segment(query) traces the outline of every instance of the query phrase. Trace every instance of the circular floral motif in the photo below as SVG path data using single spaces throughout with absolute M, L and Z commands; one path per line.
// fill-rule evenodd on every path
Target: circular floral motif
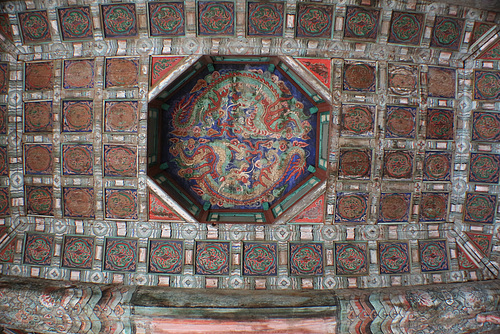
M 407 95 L 411 94 L 415 92 L 417 88 L 417 79 L 415 73 L 409 69 L 404 67 L 398 67 L 390 72 L 388 78 L 389 88 L 394 94 L 401 95 Z
M 79 39 L 93 36 L 92 35 L 92 25 L 90 16 L 88 8 L 84 7 L 82 8 L 68 8 L 59 11 L 61 19 L 61 25 L 65 38 L 75 39 Z
M 409 201 L 406 195 L 402 194 L 386 194 L 382 196 L 380 206 L 380 220 L 383 221 L 398 222 L 402 222 L 408 219 L 408 215 Z
M 150 265 L 149 263 L 150 272 L 161 273 L 169 273 L 173 274 L 180 273 L 182 269 L 182 244 L 179 242 L 171 242 L 151 241 L 150 260 Z
M 129 6 L 123 5 L 111 5 L 106 7 L 105 12 L 103 15 L 103 18 L 105 26 L 108 31 L 108 35 L 118 35 L 122 36 L 130 34 L 136 25 L 136 21 L 135 14 Z
M 311 37 L 322 36 L 329 33 L 328 29 L 329 30 L 332 24 L 331 17 L 327 11 L 320 7 L 312 6 L 314 7 L 310 7 L 304 8 L 303 12 L 299 14 L 298 23 L 299 29 L 303 30 L 303 34 Z
M 381 244 L 380 249 L 381 274 L 387 274 L 402 273 L 409 272 L 409 262 L 407 245 L 405 244 L 395 243 L 397 244 Z
M 461 33 L 461 28 L 459 24 L 455 21 L 451 19 L 444 19 L 439 22 L 437 22 L 434 28 L 434 35 L 438 42 L 442 45 L 447 46 L 453 44 L 459 37 Z
M 350 90 L 367 91 L 374 91 L 375 84 L 376 80 L 374 68 L 366 64 L 353 64 L 351 65 L 347 65 L 345 72 L 344 79 L 345 85 L 344 89 Z
M 91 149 L 87 146 L 64 146 L 63 150 L 64 174 L 69 175 L 92 175 L 92 153 Z
M 386 127 L 389 137 L 395 137 L 412 138 L 414 135 L 415 126 L 414 115 L 408 109 L 400 107 L 402 108 L 394 108 L 388 111 Z
M 291 244 L 290 249 L 291 254 L 290 257 L 290 262 L 291 271 L 292 275 L 315 275 L 322 274 L 322 256 L 321 245 L 317 244 L 297 245 Z
M 393 35 L 397 41 L 404 42 L 409 41 L 417 37 L 421 28 L 420 23 L 414 15 L 406 14 L 402 14 L 396 19 L 392 23 L 392 29 Z
M 52 248 L 52 241 L 49 237 L 40 235 L 28 235 L 26 242 L 25 257 L 25 263 L 31 264 L 35 264 L 44 265 L 50 264 Z
M 441 221 L 445 220 L 446 216 L 447 208 L 447 197 L 439 194 L 426 193 L 428 194 L 423 194 L 420 206 L 420 217 L 422 221 Z
M 70 217 L 77 217 L 94 218 L 94 202 L 92 189 L 79 189 L 71 188 L 69 189 L 65 189 L 64 198 L 64 202 L 65 216 Z
M 422 271 L 426 272 L 431 271 L 444 270 L 448 269 L 447 259 L 447 255 L 445 246 L 440 242 L 432 243 L 434 242 L 428 242 L 420 244 L 421 250 L 420 248 Z
M 47 188 L 36 187 L 34 188 L 28 189 L 27 199 L 28 205 L 28 213 L 32 214 L 47 215 L 52 215 L 53 204 L 52 195 L 51 191 Z
M 276 251 L 276 247 L 269 245 L 247 244 L 244 250 L 244 275 L 259 276 L 264 276 L 275 275 L 277 274 Z
M 424 167 L 424 180 L 450 180 L 449 172 L 450 174 L 450 161 L 451 157 L 446 154 L 429 154 L 425 156 Z
M 500 117 L 492 114 L 486 113 L 474 113 L 473 132 L 473 140 L 496 141 L 500 138 Z
M 432 109 L 434 110 L 428 110 L 427 139 L 442 139 L 444 140 L 453 138 L 453 125 L 454 121 L 452 111 L 447 110 Z
M 136 250 L 134 246 L 137 243 L 126 240 L 108 240 L 107 243 L 106 255 L 105 264 L 105 270 L 122 271 L 135 271 L 136 267 Z
M 413 167 L 413 159 L 410 153 L 406 152 L 396 151 L 391 152 L 387 152 L 385 156 L 384 163 L 384 176 L 389 178 L 400 179 L 409 179 L 412 177 Z
M 94 74 L 92 61 L 83 61 L 74 61 L 70 62 L 65 66 L 64 73 L 64 88 L 93 88 L 93 80 Z
M 105 175 L 112 176 L 136 176 L 136 151 L 131 148 L 123 146 L 113 146 L 111 147 L 105 147 Z
M 202 244 L 197 244 L 196 267 L 196 273 L 206 275 L 219 275 L 228 274 L 229 272 L 228 264 L 229 260 L 228 251 L 228 243 L 213 243 L 209 244 L 205 243 L 200 243 Z
M 500 76 L 496 75 L 496 73 L 486 72 L 476 72 L 476 81 L 475 86 L 476 92 L 475 97 L 481 99 L 497 99 L 500 95 Z
M 353 14 L 348 16 L 346 23 L 346 26 L 351 33 L 356 37 L 360 38 L 369 37 L 377 27 L 378 22 L 376 17 L 368 12 L 359 10 Z
M 346 221 L 361 221 L 366 214 L 367 207 L 367 203 L 366 199 L 361 195 L 355 194 L 350 195 L 344 195 L 339 198 L 337 207 L 339 216 Z
M 492 223 L 494 219 L 495 213 L 496 199 L 494 195 L 478 194 L 467 194 L 466 202 L 465 207 L 465 221 L 483 223 Z
M 282 31 L 282 23 L 283 19 L 281 11 L 277 8 L 278 4 L 269 4 L 267 3 L 257 4 L 251 3 L 248 8 L 253 7 L 251 13 L 249 13 L 248 22 L 250 35 L 274 35 Z M 282 5 L 280 7 L 282 10 Z
M 340 163 L 340 175 L 344 177 L 356 177 L 354 178 L 368 177 L 370 176 L 371 160 L 370 153 L 366 151 L 358 150 L 350 150 L 342 153 Z
M 106 62 L 106 87 L 128 87 L 133 86 L 137 84 L 138 66 L 134 60 L 124 59 L 111 59 Z
M 48 23 L 45 12 L 30 12 L 28 13 L 23 13 L 21 21 L 22 30 L 26 37 L 28 42 L 34 40 L 38 40 L 45 39 L 50 34 L 49 29 Z
M 65 243 L 64 255 L 63 260 L 63 266 L 67 267 L 76 268 L 90 269 L 92 267 L 93 253 L 93 238 L 75 237 L 67 237 Z
M 150 3 L 150 15 L 151 29 L 152 35 L 156 36 L 163 35 L 179 35 L 184 33 L 184 22 L 183 7 L 181 4 L 171 3 L 164 3 L 160 4 Z
M 69 103 L 65 104 L 64 131 L 91 131 L 92 127 L 93 118 L 92 113 L 91 101 L 83 101 L 81 102 Z
M 26 150 L 26 157 L 25 161 L 26 165 L 26 173 L 45 174 L 52 174 L 52 151 L 49 147 L 45 146 L 37 145 L 32 146 L 28 146 Z
M 498 157 L 494 155 L 482 154 L 471 154 L 470 175 L 469 180 L 473 182 L 497 183 L 499 179 L 500 166 Z
M 25 131 L 29 132 L 52 131 L 52 104 L 49 102 L 37 102 L 33 103 L 25 103 Z
M 137 212 L 136 196 L 134 192 L 127 190 L 121 191 L 108 191 L 106 201 L 107 218 L 114 218 L 123 219 L 130 218 L 134 219 L 137 215 L 136 210 Z
M 53 69 L 52 62 L 39 62 L 37 63 L 32 63 L 26 64 L 25 82 L 25 86 L 26 90 L 35 90 L 52 89 L 53 83 Z
M 341 244 L 343 245 L 337 245 L 336 252 L 337 274 L 364 274 L 367 270 L 367 261 L 365 252 L 359 247 L 355 245 Z
M 109 131 L 117 131 L 121 132 L 132 131 L 136 130 L 138 117 L 136 108 L 134 107 L 133 102 L 119 102 L 117 103 L 112 103 L 106 110 L 106 129 Z
M 202 32 L 208 34 L 225 33 L 232 26 L 233 20 L 233 12 L 226 7 L 225 5 L 216 3 L 207 3 L 201 11 L 199 18 L 201 24 Z
M 342 128 L 350 133 L 360 135 L 372 131 L 373 127 L 373 118 L 372 113 L 369 107 L 363 106 L 351 106 L 343 110 L 341 120 Z

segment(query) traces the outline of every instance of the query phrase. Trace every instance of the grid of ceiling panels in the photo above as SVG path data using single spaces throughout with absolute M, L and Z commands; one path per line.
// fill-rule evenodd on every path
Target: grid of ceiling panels
M 86 3 L 77 9 L 64 2 L 49 4 L 28 1 L 3 4 L 1 67 L 4 79 L 0 97 L 5 118 L 0 151 L 7 159 L 0 178 L 3 209 L 1 250 L 2 274 L 90 282 L 225 288 L 274 289 L 380 287 L 453 282 L 487 279 L 495 274 L 497 247 L 498 139 L 491 126 L 498 121 L 499 58 L 462 62 L 494 35 L 497 13 L 444 4 L 332 3 L 276 3 L 230 2 L 186 2 L 163 9 L 183 24 L 171 26 L 155 25 L 156 3 Z M 324 208 L 324 220 L 312 224 L 305 213 L 282 225 L 219 224 L 215 226 L 171 220 L 167 222 L 148 220 L 150 198 L 146 178 L 146 145 L 149 56 L 162 54 L 187 55 L 196 54 L 271 55 L 330 58 L 332 87 L 325 98 L 332 103 L 329 178 L 325 194 L 312 199 L 306 213 Z M 258 22 L 265 12 L 279 23 L 267 32 Z M 89 29 L 75 29 L 74 14 L 88 23 Z M 324 18 L 316 25 L 309 24 L 311 14 Z M 113 12 L 126 16 L 124 22 L 113 21 Z M 299 60 L 287 59 L 298 70 L 304 70 Z M 409 31 L 397 30 L 402 22 L 409 22 Z M 207 18 L 216 15 L 221 25 L 215 26 Z M 361 17 L 366 24 L 353 24 Z M 197 56 L 186 56 L 186 64 Z M 320 81 L 313 84 L 324 89 Z

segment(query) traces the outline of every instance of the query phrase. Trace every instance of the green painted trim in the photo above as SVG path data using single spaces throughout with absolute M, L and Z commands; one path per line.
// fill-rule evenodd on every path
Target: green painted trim
M 293 205 L 301 197 L 319 183 L 320 179 L 314 176 L 307 182 L 290 194 L 283 200 L 273 209 L 273 213 L 276 218 L 280 213 L 284 211 Z

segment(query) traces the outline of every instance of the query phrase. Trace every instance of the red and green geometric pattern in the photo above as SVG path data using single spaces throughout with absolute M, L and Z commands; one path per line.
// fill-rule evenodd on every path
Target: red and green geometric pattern
M 422 193 L 420 204 L 420 222 L 438 222 L 446 220 L 448 204 L 448 199 L 449 195 L 447 193 L 430 192 L 426 193 Z
M 129 177 L 135 177 L 137 174 L 137 147 L 132 146 L 118 145 L 104 145 L 104 176 Z
M 199 275 L 228 275 L 230 270 L 230 242 L 222 242 L 200 241 L 196 242 L 196 246 L 195 273 Z
M 234 35 L 235 29 L 235 5 L 233 2 L 217 1 L 202 1 L 198 3 L 198 34 L 202 36 L 230 36 Z
M 354 242 L 352 243 L 335 243 L 335 260 L 336 274 L 339 275 L 349 276 L 368 275 L 369 265 L 368 261 L 367 244 L 363 242 Z
M 51 42 L 52 38 L 51 39 L 50 25 L 47 14 L 47 11 L 32 11 L 28 12 L 24 12 L 18 13 L 18 16 L 20 25 L 19 25 L 22 35 L 24 44 L 34 44 L 38 43 Z
M 63 40 L 68 41 L 79 41 L 93 38 L 93 31 L 92 16 L 89 5 L 80 7 L 59 8 L 58 11 L 60 29 Z
M 409 247 L 407 242 L 379 242 L 378 246 L 378 250 L 380 266 L 380 274 L 402 274 L 410 272 L 410 264 Z
M 82 236 L 70 236 L 66 235 L 64 238 L 64 243 L 62 259 L 62 267 L 70 268 L 83 269 L 92 269 L 93 260 L 94 254 L 94 237 Z
M 26 102 L 24 105 L 24 114 L 25 132 L 51 132 L 53 124 L 52 105 L 52 101 L 39 101 L 37 102 Z
M 95 203 L 94 192 L 93 188 L 73 187 L 69 187 L 67 188 L 63 188 L 64 216 L 66 217 L 81 218 L 94 218 L 94 209 Z
M 436 16 L 431 38 L 430 46 L 432 47 L 443 48 L 451 50 L 458 50 L 460 47 L 462 39 L 463 29 L 465 25 L 465 20 L 461 19 L 438 16 Z
M 103 270 L 109 271 L 128 272 L 135 272 L 137 264 L 137 239 L 113 238 L 106 238 L 106 248 L 103 263 Z
M 375 41 L 377 37 L 378 28 L 379 24 L 380 10 L 371 9 L 359 7 L 347 6 L 347 9 L 345 23 L 344 36 L 345 38 L 362 40 Z
M 441 109 L 427 109 L 427 122 L 426 135 L 427 139 L 442 140 L 453 140 L 454 136 L 454 115 L 453 110 Z
M 469 178 L 470 182 L 485 183 L 489 183 L 498 184 L 500 177 L 500 155 L 493 154 L 479 153 L 471 153 L 470 163 Z
M 94 87 L 94 60 L 88 59 L 82 60 L 64 60 L 64 71 L 63 88 L 68 89 L 89 89 Z
M 243 247 L 243 276 L 277 276 L 277 243 L 246 242 Z
M 183 241 L 177 240 L 169 240 L 151 239 L 150 241 L 148 270 L 150 273 L 167 274 L 182 274 L 183 256 Z
M 284 17 L 284 9 L 285 7 L 283 2 L 248 2 L 247 33 L 248 37 L 280 37 L 283 35 Z
M 135 3 L 121 3 L 119 4 L 111 4 L 101 5 L 102 22 L 104 27 L 103 31 L 106 38 L 128 38 L 138 36 Z
M 295 217 L 292 221 L 296 223 L 319 223 L 323 222 L 324 216 L 324 211 L 325 195 L 323 194 L 320 196 L 306 208 Z
M 53 188 L 48 186 L 26 186 L 26 196 L 27 210 L 27 214 L 32 215 L 53 216 Z
M 24 264 L 35 265 L 50 265 L 51 263 L 54 244 L 54 236 L 49 234 L 27 233 L 25 240 L 24 251 L 24 255 L 23 260 Z
M 16 247 L 17 239 L 14 238 L 6 244 L 0 251 L 0 262 L 7 263 L 13 263 L 16 250 Z
M 349 193 L 337 193 L 337 203 L 335 217 L 335 223 L 361 223 L 366 221 L 367 214 L 369 205 L 368 204 L 368 193 Z
M 105 218 L 112 219 L 137 219 L 137 190 L 133 189 L 105 189 L 105 205 L 106 207 Z
M 468 223 L 485 224 L 493 224 L 495 219 L 495 215 L 497 199 L 496 195 L 480 193 L 467 193 L 465 202 L 464 207 L 464 222 Z
M 472 141 L 500 142 L 500 113 L 487 112 L 479 111 L 473 111 L 472 134 Z
M 328 5 L 308 4 L 298 3 L 297 18 L 296 37 L 303 38 L 331 38 L 332 25 L 333 19 L 334 6 Z
M 478 59 L 493 60 L 500 60 L 500 40 L 499 40 L 492 45 L 479 56 Z
M 500 99 L 500 71 L 488 71 L 474 70 L 474 99 L 479 100 L 496 100 Z
M 331 88 L 332 68 L 331 59 L 319 58 L 294 58 L 307 69 L 329 89 Z
M 185 221 L 180 217 L 170 208 L 156 195 L 150 192 L 149 195 L 149 219 L 152 220 L 167 221 L 180 222 Z
M 150 82 L 150 86 L 153 87 L 160 81 L 168 75 L 175 66 L 186 57 L 170 56 L 152 56 L 151 59 Z
M 319 243 L 289 243 L 290 269 L 290 274 L 294 276 L 314 276 L 323 274 L 323 244 Z
M 419 252 L 422 272 L 436 272 L 449 270 L 449 264 L 448 255 L 447 244 L 446 240 L 419 240 Z
M 419 45 L 424 25 L 424 21 L 425 15 L 422 13 L 416 13 L 393 11 L 388 40 L 389 43 L 403 44 L 406 45 Z
M 150 35 L 153 36 L 163 36 L 168 37 L 181 36 L 185 35 L 184 2 L 148 2 Z

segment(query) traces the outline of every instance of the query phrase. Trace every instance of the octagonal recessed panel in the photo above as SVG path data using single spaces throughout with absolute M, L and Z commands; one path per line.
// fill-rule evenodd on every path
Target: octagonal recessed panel
M 295 201 L 304 194 L 301 189 L 311 183 L 317 184 L 315 176 L 317 161 L 317 139 L 318 107 L 311 97 L 311 93 L 300 79 L 296 83 L 294 75 L 288 75 L 278 66 L 264 62 L 250 64 L 241 62 L 230 63 L 214 63 L 199 67 L 197 73 L 187 72 L 182 83 L 168 87 L 151 105 L 161 105 L 158 139 L 159 166 L 163 176 L 177 193 L 175 197 L 181 197 L 189 203 L 205 210 L 216 210 L 220 213 L 238 210 L 266 210 L 280 205 L 281 200 Z M 290 205 L 284 205 L 277 210 L 272 210 L 276 217 Z

